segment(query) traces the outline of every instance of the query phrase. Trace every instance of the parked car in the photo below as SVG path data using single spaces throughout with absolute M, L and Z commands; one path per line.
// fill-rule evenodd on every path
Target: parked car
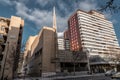
M 105 75 L 106 76 L 111 76 L 117 72 L 114 70 L 110 70 L 106 72 Z
M 118 79 L 120 79 L 120 72 L 118 72 L 114 74 L 110 77 L 113 79 L 113 78 Z

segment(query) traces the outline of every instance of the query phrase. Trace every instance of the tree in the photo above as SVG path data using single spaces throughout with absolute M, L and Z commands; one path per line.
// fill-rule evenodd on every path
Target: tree
M 73 68 L 74 74 L 75 76 L 76 67 L 76 63 L 81 62 L 85 62 L 86 61 L 87 63 L 87 53 L 83 51 L 74 51 L 72 52 L 73 56 L 73 66 L 74 64 Z
M 113 4 L 116 3 L 114 2 L 118 0 L 107 0 L 108 1 L 104 3 L 106 4 L 100 6 L 100 9 L 97 10 L 102 12 L 105 11 L 110 11 L 112 13 L 117 13 L 120 9 L 120 5 L 118 4 Z

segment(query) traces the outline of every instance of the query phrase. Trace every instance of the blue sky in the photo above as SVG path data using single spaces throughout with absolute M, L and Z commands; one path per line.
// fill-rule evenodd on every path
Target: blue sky
M 22 17 L 25 21 L 23 36 L 23 38 L 22 43 L 24 44 L 30 35 L 36 35 L 40 30 L 43 26 L 52 26 L 52 9 L 54 5 L 56 8 L 57 22 L 58 30 L 59 32 L 63 32 L 66 28 L 67 30 L 67 21 L 70 15 L 78 9 L 79 9 L 83 10 L 88 11 L 92 9 L 96 10 L 97 9 L 107 1 L 108 0 L 0 0 L 0 16 L 5 17 L 6 17 L 10 18 L 12 14 L 13 15 Z M 112 21 L 114 26 L 115 31 L 119 42 L 120 44 L 120 22 L 119 24 L 120 18 L 120 12 L 119 12 L 115 14 L 111 14 L 108 10 L 107 12 L 103 12 L 108 20 Z M 119 0 L 115 0 L 117 1 L 113 4 L 118 4 L 120 3 Z

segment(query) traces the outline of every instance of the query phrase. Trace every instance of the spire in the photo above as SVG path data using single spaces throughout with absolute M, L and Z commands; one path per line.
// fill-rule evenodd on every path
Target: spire
M 56 19 L 55 8 L 54 6 L 53 9 L 53 28 L 56 29 L 57 32 L 57 28 Z

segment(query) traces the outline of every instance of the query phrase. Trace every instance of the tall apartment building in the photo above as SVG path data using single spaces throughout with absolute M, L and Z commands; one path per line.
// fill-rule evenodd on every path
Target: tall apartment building
M 0 51 L 1 49 L 0 54 L 0 74 L 1 80 L 4 80 L 2 79 L 6 77 L 10 80 L 12 80 L 13 76 L 17 71 L 18 64 L 20 51 L 22 36 L 23 29 L 24 23 L 24 19 L 23 21 L 20 17 L 12 16 L 10 17 L 12 18 L 8 18 L 0 17 Z
M 114 58 L 115 56 L 115 54 L 117 54 L 120 48 L 119 47 L 115 32 L 113 26 L 112 22 L 107 20 L 104 15 L 100 13 L 93 10 L 92 10 L 88 12 L 82 11 L 83 10 L 78 10 L 73 14 L 71 15 L 68 21 L 69 28 L 70 42 L 70 50 L 75 51 L 85 51 L 89 53 L 89 56 L 92 62 L 91 63 L 91 67 L 92 65 L 92 64 L 101 66 L 104 65 L 99 62 L 103 62 L 107 61 L 110 62 L 110 58 Z M 97 59 L 91 59 L 91 57 L 96 58 L 97 56 Z M 105 64 L 107 65 L 106 62 Z M 101 68 L 100 66 L 99 68 Z

